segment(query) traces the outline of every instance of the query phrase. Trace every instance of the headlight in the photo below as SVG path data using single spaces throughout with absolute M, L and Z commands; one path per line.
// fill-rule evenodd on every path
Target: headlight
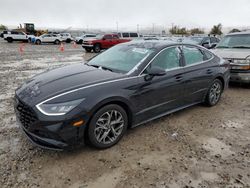
M 79 99 L 77 100 L 61 103 L 50 104 L 42 103 L 35 106 L 39 109 L 37 110 L 41 111 L 43 114 L 47 115 L 52 116 L 64 115 L 73 109 L 81 103 L 84 99 Z
M 246 59 L 234 59 L 232 63 L 237 64 L 250 64 L 250 59 L 248 58 Z
M 234 59 L 231 64 L 231 69 L 240 70 L 250 70 L 250 59 L 249 57 L 246 59 Z

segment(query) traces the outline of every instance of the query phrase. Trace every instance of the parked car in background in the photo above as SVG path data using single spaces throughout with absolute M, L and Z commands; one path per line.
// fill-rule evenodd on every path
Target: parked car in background
M 0 37 L 3 38 L 4 38 L 4 34 L 7 34 L 8 32 L 9 31 L 5 30 L 1 32 Z
M 200 45 L 208 49 L 212 49 L 216 47 L 216 46 L 220 41 L 220 39 L 214 36 L 190 36 L 192 37 L 188 37 L 188 39 L 193 40 L 195 44 Z
M 14 41 L 19 41 L 26 42 L 31 41 L 31 38 L 35 36 L 33 35 L 27 35 L 26 33 L 18 31 L 7 31 L 7 33 L 6 31 L 4 35 L 3 33 L 4 40 L 5 40 L 10 43 Z
M 143 35 L 143 39 L 146 40 L 159 40 L 159 37 L 155 35 Z
M 63 40 L 61 36 L 62 35 L 56 34 L 44 34 L 38 37 L 35 37 L 34 42 L 39 45 L 43 43 L 49 43 L 60 44 Z
M 70 33 L 60 33 L 60 35 L 62 39 L 63 42 L 69 43 L 74 40 Z
M 118 35 L 116 34 L 106 34 L 102 35 L 95 36 L 97 37 L 95 38 L 91 38 L 84 40 L 82 46 L 87 52 L 91 52 L 92 50 L 96 53 L 98 53 L 103 49 L 107 49 L 111 47 L 121 43 L 128 42 L 131 40 L 129 39 L 120 39 Z
M 67 66 L 51 70 L 33 77 L 15 91 L 15 111 L 22 130 L 27 137 L 35 144 L 45 148 L 60 150 L 70 148 L 88 141 L 94 147 L 102 149 L 110 147 L 118 143 L 128 129 L 174 112 L 200 103 L 204 103 L 209 106 L 213 106 L 218 103 L 224 90 L 227 86 L 229 78 L 228 62 L 217 56 L 201 46 L 168 42 L 146 41 L 137 41 L 117 45 L 93 58 L 86 64 L 82 63 Z
M 230 68 L 231 66 L 230 73 L 231 71 L 230 81 L 235 82 L 248 83 L 249 85 L 250 81 L 250 31 L 246 32 L 242 32 L 232 33 L 225 36 L 216 47 L 213 51 L 213 52 L 222 57 L 230 62 Z
M 75 42 L 78 44 L 82 44 L 85 39 L 92 38 L 94 38 L 98 35 L 94 34 L 85 34 L 79 37 L 75 37 Z
M 140 34 L 139 34 L 135 32 L 119 32 L 117 33 L 119 37 L 119 38 L 124 39 L 129 39 L 133 40 L 134 39 L 140 39 L 141 38 Z

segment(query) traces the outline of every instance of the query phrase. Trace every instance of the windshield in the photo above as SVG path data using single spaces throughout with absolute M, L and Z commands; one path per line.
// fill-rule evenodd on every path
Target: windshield
M 101 39 L 105 36 L 101 34 L 99 34 L 95 36 L 95 38 L 100 39 Z
M 112 72 L 126 73 L 133 69 L 136 65 L 150 55 L 150 54 L 154 52 L 154 50 L 152 49 L 148 49 L 144 47 L 139 46 L 139 44 L 121 44 L 123 45 L 118 45 L 102 53 L 89 61 L 87 64 L 88 65 L 107 70 L 114 71 Z
M 239 35 L 231 35 L 225 36 L 217 46 L 216 48 L 250 48 L 250 34 L 241 34 Z
M 191 40 L 195 41 L 196 44 L 197 42 L 197 44 L 201 42 L 203 39 L 203 37 L 190 37 Z

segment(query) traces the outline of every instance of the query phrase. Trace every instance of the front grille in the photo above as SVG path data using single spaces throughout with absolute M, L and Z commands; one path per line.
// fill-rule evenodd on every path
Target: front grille
M 17 114 L 20 121 L 23 126 L 27 129 L 29 129 L 33 122 L 34 123 L 37 119 L 37 118 L 30 108 L 31 107 L 29 107 L 25 104 L 19 100 L 18 99 L 16 109 L 18 114 Z

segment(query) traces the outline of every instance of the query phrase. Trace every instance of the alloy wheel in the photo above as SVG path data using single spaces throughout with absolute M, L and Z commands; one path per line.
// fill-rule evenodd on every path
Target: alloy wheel
M 215 104 L 219 101 L 221 93 L 221 86 L 219 82 L 214 82 L 210 90 L 209 97 L 209 101 L 210 99 L 211 104 Z
M 122 133 L 124 128 L 124 118 L 120 112 L 116 110 L 111 110 L 104 113 L 100 116 L 96 122 L 95 128 L 94 130 L 94 134 L 98 142 L 104 144 L 109 144 L 115 142 Z

